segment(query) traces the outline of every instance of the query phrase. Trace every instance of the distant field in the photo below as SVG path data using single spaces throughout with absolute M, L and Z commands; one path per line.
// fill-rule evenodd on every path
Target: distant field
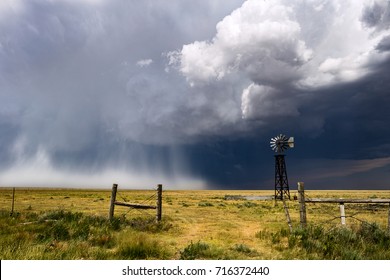
M 299 242 L 290 236 L 282 203 L 273 201 L 235 200 L 226 200 L 224 196 L 272 196 L 274 190 L 266 191 L 163 191 L 163 221 L 159 226 L 153 222 L 155 210 L 139 210 L 116 206 L 114 223 L 107 222 L 111 190 L 22 189 L 16 189 L 14 212 L 14 216 L 10 217 L 12 190 L 4 187 L 0 191 L 0 208 L 1 214 L 0 237 L 1 259 L 176 259 L 183 258 L 218 259 L 284 259 L 325 258 L 317 253 L 311 253 L 302 248 Z M 376 224 L 377 229 L 386 231 L 387 227 L 389 205 L 348 204 L 346 208 L 347 222 L 347 228 L 357 229 L 364 223 Z M 326 230 L 340 229 L 339 208 L 334 204 L 307 204 L 308 225 L 319 226 Z M 307 191 L 306 196 L 313 198 L 325 197 L 344 198 L 390 198 L 390 191 Z M 117 200 L 145 204 L 155 204 L 154 190 L 118 190 Z M 289 200 L 288 205 L 294 230 L 299 230 L 299 209 L 297 201 Z M 374 258 L 366 255 L 352 255 L 348 258 Z M 384 247 L 388 246 L 385 233 Z M 388 258 L 386 254 L 377 257 Z M 291 197 L 297 192 L 292 190 Z M 302 237 L 298 231 L 298 239 Z

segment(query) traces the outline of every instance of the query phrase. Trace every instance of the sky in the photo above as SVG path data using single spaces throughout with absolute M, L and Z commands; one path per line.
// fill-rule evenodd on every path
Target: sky
M 115 182 L 124 188 L 151 188 L 160 183 L 170 189 L 274 189 L 274 153 L 269 146 L 270 139 L 280 133 L 295 137 L 295 147 L 286 151 L 286 160 L 290 189 L 295 189 L 298 181 L 304 181 L 306 189 L 390 189 L 390 1 L 386 0 L 271 0 L 142 0 L 0 0 L 0 186 L 108 188 Z

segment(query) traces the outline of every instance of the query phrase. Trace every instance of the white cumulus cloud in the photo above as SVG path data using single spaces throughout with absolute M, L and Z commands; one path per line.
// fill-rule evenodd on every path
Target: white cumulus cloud
M 389 26 L 389 1 L 322 1 L 318 0 L 306 1 L 265 1 L 247 0 L 244 4 L 218 23 L 215 36 L 207 41 L 197 41 L 183 46 L 180 50 L 170 53 L 170 61 L 186 78 L 191 85 L 201 86 L 212 83 L 225 82 L 235 76 L 247 78 L 249 86 L 242 87 L 242 114 L 244 118 L 263 118 L 267 115 L 297 115 L 299 104 L 290 104 L 293 92 L 301 90 L 313 90 L 327 86 L 355 81 L 373 73 L 377 65 L 389 58 L 389 52 L 385 51 L 390 33 Z M 282 112 L 282 107 L 287 109 Z
M 285 83 L 297 78 L 297 68 L 311 58 L 311 50 L 307 48 L 304 42 L 299 39 L 300 27 L 294 19 L 294 15 L 291 8 L 276 2 L 262 1 L 247 1 L 238 9 L 218 23 L 216 36 L 210 41 L 199 41 L 183 46 L 181 51 L 171 54 L 171 62 L 178 62 L 180 71 L 185 75 L 188 81 L 195 84 L 215 80 L 220 80 L 228 74 L 237 71 L 242 71 L 254 80 L 266 84 Z

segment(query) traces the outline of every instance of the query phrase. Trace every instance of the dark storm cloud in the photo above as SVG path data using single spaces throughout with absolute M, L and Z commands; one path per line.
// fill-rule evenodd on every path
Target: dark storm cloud
M 192 111 L 197 110 L 194 105 L 185 95 L 188 87 L 181 78 L 165 71 L 166 65 L 163 54 L 180 46 L 183 42 L 210 37 L 217 21 L 236 7 L 239 1 L 212 1 L 180 1 L 168 3 L 164 1 L 38 1 L 3 1 L 0 5 L 0 78 L 1 154 L 4 173 L 3 181 L 11 185 L 15 180 L 14 174 L 24 169 L 26 177 L 23 183 L 38 184 L 47 177 L 47 184 L 53 183 L 50 177 L 58 178 L 58 184 L 72 183 L 59 173 L 63 170 L 81 170 L 85 173 L 108 169 L 117 169 L 127 173 L 128 181 L 134 177 L 132 185 L 143 184 L 151 173 L 173 183 L 176 176 L 183 177 L 190 176 L 176 148 L 171 148 L 171 143 L 189 141 L 190 136 L 197 137 L 196 128 L 191 128 Z M 208 127 L 209 123 L 198 121 L 199 128 Z M 35 181 L 33 173 L 42 173 L 41 179 Z M 203 185 L 197 181 L 189 178 L 196 188 Z M 135 174 L 149 174 L 140 176 Z
M 330 1 L 326 3 L 319 1 L 304 2 L 278 1 L 270 2 L 246 1 L 244 5 L 220 22 L 217 26 L 217 32 L 211 41 L 197 41 L 184 47 L 178 52 L 172 54 L 171 61 L 194 87 L 203 87 L 208 84 L 226 82 L 236 75 L 246 77 L 248 87 L 243 86 L 241 101 L 242 115 L 254 132 L 250 137 L 264 139 L 264 135 L 273 136 L 281 131 L 297 135 L 298 147 L 300 140 L 305 149 L 295 149 L 299 154 L 295 164 L 303 170 L 310 169 L 313 174 L 322 173 L 325 168 L 329 176 L 321 176 L 321 184 L 313 175 L 306 178 L 323 187 L 334 177 L 344 177 L 385 166 L 390 164 L 380 158 L 389 157 L 389 149 L 384 149 L 379 156 L 378 151 L 385 148 L 390 139 L 386 129 L 390 117 L 387 109 L 389 84 L 386 77 L 389 65 L 389 54 L 387 50 L 389 1 L 375 1 L 364 3 Z M 240 166 L 246 160 L 237 154 L 228 166 Z M 246 168 L 247 178 L 246 182 L 255 177 L 253 170 Z M 349 179 L 346 185 L 359 187 L 359 180 Z M 339 159 L 346 159 L 344 170 L 340 170 Z M 321 158 L 315 166 L 310 164 L 310 159 Z M 265 159 L 262 154 L 256 161 L 259 166 Z M 233 178 L 240 177 L 238 170 Z M 353 168 L 366 165 L 366 168 Z M 266 141 L 261 141 L 262 145 L 266 145 Z M 358 161 L 364 159 L 372 161 Z
M 252 188 L 273 185 L 273 155 L 267 139 L 281 132 L 296 136 L 297 146 L 288 159 L 290 163 L 307 171 L 311 159 L 316 160 L 311 173 L 319 172 L 342 179 L 353 175 L 385 169 L 389 163 L 385 159 L 389 157 L 387 125 L 390 118 L 387 108 L 389 83 L 386 75 L 389 70 L 389 5 L 388 1 L 223 1 L 106 1 L 102 0 L 6 1 L 0 3 L 0 127 L 1 185 L 84 185 L 109 186 L 114 180 L 136 188 L 165 181 L 172 186 L 199 188 L 203 187 Z M 303 174 L 313 182 L 325 184 L 328 178 Z M 345 164 L 351 166 L 342 173 L 332 170 L 333 159 L 335 168 Z M 293 180 L 300 179 L 296 168 L 292 176 Z
M 388 36 L 384 38 L 383 37 L 382 42 L 381 40 L 377 46 L 377 50 L 382 52 L 385 51 L 390 51 L 390 36 Z
M 365 7 L 362 13 L 362 22 L 368 26 L 368 27 L 372 27 L 378 30 L 385 29 L 389 28 L 390 24 L 390 3 L 387 1 L 371 1 L 371 3 L 368 3 Z

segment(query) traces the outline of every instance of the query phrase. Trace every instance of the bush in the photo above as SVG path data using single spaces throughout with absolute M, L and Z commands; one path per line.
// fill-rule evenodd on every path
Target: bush
M 214 245 L 210 245 L 207 243 L 200 241 L 199 240 L 196 244 L 191 241 L 189 245 L 185 247 L 181 252 L 180 250 L 180 259 L 183 260 L 207 259 L 233 259 L 235 255 L 232 255 L 230 250 L 225 250 Z
M 252 250 L 245 244 L 237 244 L 234 246 L 234 250 L 238 252 L 245 253 L 247 254 L 252 252 Z
M 180 252 L 180 259 L 185 260 L 192 260 L 205 258 L 209 255 L 208 252 L 210 248 L 210 246 L 206 243 L 201 242 L 199 241 L 196 243 L 192 243 L 192 240 L 191 242 L 188 246 L 184 248 L 184 250 Z

